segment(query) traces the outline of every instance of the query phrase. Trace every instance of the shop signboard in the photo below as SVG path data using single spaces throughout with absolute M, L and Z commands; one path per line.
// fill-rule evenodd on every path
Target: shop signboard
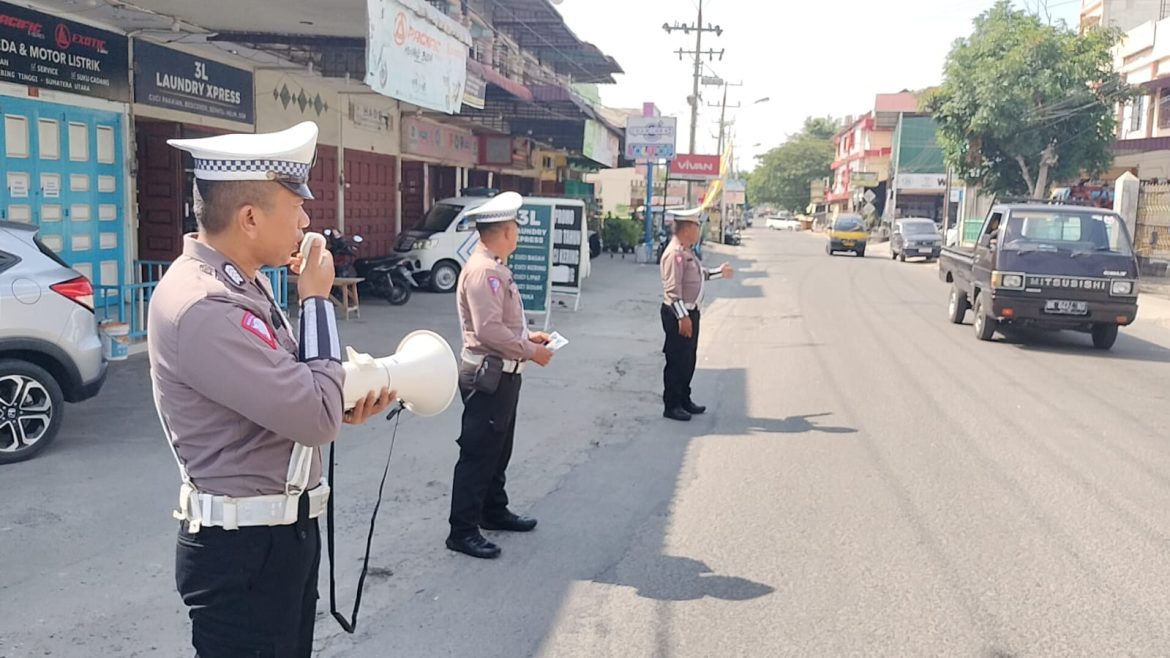
M 254 83 L 252 72 L 148 42 L 135 40 L 135 73 L 134 96 L 135 103 L 176 110 L 207 117 L 251 124 L 255 122 Z

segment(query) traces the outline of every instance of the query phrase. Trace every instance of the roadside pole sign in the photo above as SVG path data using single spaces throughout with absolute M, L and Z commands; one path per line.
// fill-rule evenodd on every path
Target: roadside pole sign
M 631 117 L 627 120 L 625 157 L 632 160 L 640 160 L 658 158 L 673 158 L 675 154 L 675 146 L 677 131 L 677 121 L 676 117 L 644 116 L 642 117 Z

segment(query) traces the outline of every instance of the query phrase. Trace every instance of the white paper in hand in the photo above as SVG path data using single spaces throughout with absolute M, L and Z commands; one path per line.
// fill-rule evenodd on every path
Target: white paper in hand
M 558 333 L 554 332 L 550 335 L 550 339 L 546 346 L 551 352 L 555 352 L 569 343 L 569 341 Z

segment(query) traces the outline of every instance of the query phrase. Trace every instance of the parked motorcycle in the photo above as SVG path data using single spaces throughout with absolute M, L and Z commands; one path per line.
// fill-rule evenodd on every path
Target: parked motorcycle
M 355 266 L 357 258 L 357 245 L 363 243 L 363 238 L 359 235 L 355 235 L 348 239 L 339 231 L 332 229 L 325 229 L 323 233 L 326 238 L 326 247 L 333 256 L 336 277 L 352 278 L 358 276 Z
M 404 257 L 393 255 L 380 257 L 359 259 L 354 264 L 358 276 L 365 280 L 358 287 L 365 287 L 368 293 L 381 297 L 392 305 L 402 305 L 408 302 L 412 295 L 413 288 L 420 287 L 413 275 L 412 269 Z

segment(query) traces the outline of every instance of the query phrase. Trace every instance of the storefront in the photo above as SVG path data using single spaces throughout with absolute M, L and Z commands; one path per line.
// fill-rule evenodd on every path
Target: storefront
M 414 115 L 403 117 L 401 131 L 403 185 L 402 190 L 403 225 L 407 227 L 417 226 L 428 209 L 441 199 L 457 196 L 462 189 L 472 186 L 470 173 L 479 161 L 479 139 L 469 130 Z
M 258 71 L 256 75 L 257 131 L 265 132 L 283 129 L 305 120 L 317 122 L 319 129 L 317 160 L 310 174 L 309 186 L 316 198 L 304 204 L 315 231 L 338 227 L 346 234 L 363 236 L 358 255 L 375 256 L 390 253 L 401 225 L 397 189 L 399 179 L 399 110 L 397 101 L 374 94 L 356 82 L 294 75 L 277 71 Z M 338 152 L 345 153 L 340 162 Z
M 533 152 L 532 142 L 526 138 L 501 135 L 485 135 L 480 137 L 479 161 L 476 169 L 469 174 L 469 187 L 481 186 L 494 188 L 503 191 L 514 191 L 524 195 L 532 195 L 536 187 L 535 183 L 538 173 L 532 166 Z
M 894 207 L 894 218 L 910 217 L 931 219 L 941 223 L 944 215 L 944 199 L 947 187 L 947 174 L 926 174 L 900 173 L 895 178 L 891 193 Z
M 0 168 L 4 173 L 0 196 L 0 220 L 38 224 L 43 242 L 97 286 L 117 286 L 126 279 L 128 258 L 133 249 L 129 236 L 126 142 L 130 96 L 128 39 L 124 35 L 0 2 L 0 116 Z
M 193 161 L 189 154 L 169 146 L 166 140 L 180 138 L 197 138 L 232 132 L 252 133 L 255 125 L 254 81 L 252 71 L 195 53 L 136 39 L 133 43 L 135 136 L 137 157 L 138 260 L 152 262 L 170 262 L 182 252 L 182 235 L 197 230 L 193 199 Z M 145 272 L 140 275 L 149 278 L 152 274 Z

